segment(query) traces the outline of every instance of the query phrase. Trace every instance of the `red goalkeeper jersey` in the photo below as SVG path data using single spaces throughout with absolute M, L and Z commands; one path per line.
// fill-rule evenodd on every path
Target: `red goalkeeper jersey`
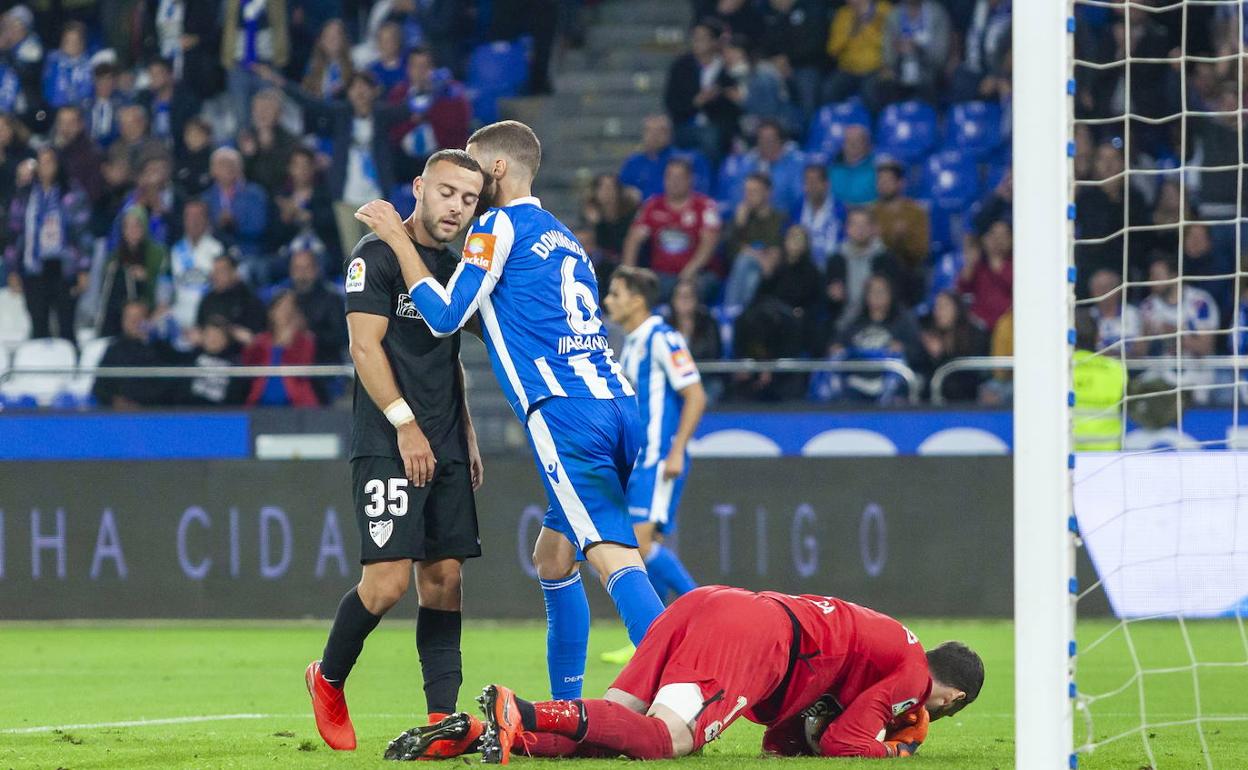
M 791 611 L 801 627 L 799 656 L 784 690 L 753 709 L 746 717 L 768 726 L 763 748 L 782 754 L 812 753 L 804 734 L 805 716 L 818 713 L 834 716 L 818 743 L 822 756 L 888 756 L 879 736 L 889 723 L 907 713 L 919 710 L 931 693 L 931 680 L 925 653 L 917 638 L 901 623 L 879 612 L 836 598 L 811 595 L 794 596 L 764 591 L 762 595 L 779 602 Z

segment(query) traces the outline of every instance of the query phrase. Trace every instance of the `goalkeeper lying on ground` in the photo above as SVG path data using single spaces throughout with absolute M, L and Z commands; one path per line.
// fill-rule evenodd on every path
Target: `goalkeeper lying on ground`
M 689 754 L 718 737 L 739 716 L 766 726 L 763 750 L 782 755 L 892 757 L 912 755 L 926 737 L 929 720 L 952 715 L 976 699 L 985 676 L 980 656 L 959 642 L 947 642 L 925 653 L 915 636 L 895 619 L 833 597 L 788 595 L 715 586 L 700 588 L 678 599 L 650 627 L 636 654 L 601 700 L 527 702 L 499 684 L 486 687 L 481 700 L 487 724 L 481 747 L 486 763 L 506 763 L 513 751 L 539 757 L 605 757 L 622 755 L 639 759 L 673 758 Z M 393 742 L 386 756 L 416 759 L 437 732 L 437 725 L 409 730 Z M 442 723 L 441 732 L 454 731 L 467 717 L 454 714 Z

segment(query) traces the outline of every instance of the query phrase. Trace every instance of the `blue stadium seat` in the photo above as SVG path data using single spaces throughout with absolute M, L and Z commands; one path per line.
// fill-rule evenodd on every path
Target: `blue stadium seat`
M 956 104 L 950 109 L 946 134 L 946 147 L 963 151 L 977 160 L 983 160 L 999 148 L 1003 142 L 1002 125 L 1002 112 L 999 105 L 986 102 L 973 101 Z
M 978 169 L 971 158 L 957 150 L 947 150 L 933 154 L 928 160 L 926 166 L 927 196 L 935 208 L 950 212 L 964 210 L 978 200 L 981 194 Z
M 983 188 L 985 192 L 993 190 L 1000 184 L 1006 173 L 1010 170 L 1010 166 L 1006 164 L 995 164 L 988 166 L 985 175 Z
M 918 101 L 909 101 L 890 105 L 881 112 L 876 129 L 877 152 L 896 158 L 906 164 L 916 164 L 935 147 L 937 139 L 937 120 L 934 107 Z
M 734 325 L 737 317 L 740 313 L 740 309 L 728 308 L 722 305 L 717 305 L 710 308 L 710 312 L 717 325 L 720 334 L 723 359 L 730 359 L 734 358 Z
M 76 395 L 67 391 L 64 391 L 55 395 L 52 400 L 50 405 L 52 409 L 61 410 L 75 410 L 81 408 L 84 404 Z
M 720 203 L 721 211 L 727 211 L 730 216 L 733 205 L 739 202 L 745 179 L 753 169 L 749 154 L 742 152 L 737 152 L 726 157 L 720 167 L 716 178 L 715 193 L 715 199 Z
M 38 403 L 34 396 L 28 395 L 7 396 L 0 393 L 0 408 L 5 409 L 38 409 Z
M 924 168 L 925 196 L 930 205 L 930 215 L 932 254 L 939 254 L 958 247 L 965 228 L 964 214 L 982 196 L 977 165 L 969 158 L 957 150 L 948 150 L 932 154 Z
M 956 289 L 958 275 L 962 269 L 963 261 L 960 245 L 958 247 L 946 252 L 941 257 L 934 257 L 930 262 L 930 287 L 923 304 L 930 310 L 936 295 L 943 291 Z
M 819 109 L 812 119 L 808 129 L 805 149 L 809 152 L 826 154 L 830 159 L 839 154 L 843 143 L 846 129 L 853 125 L 865 126 L 870 133 L 871 122 L 870 115 L 861 100 L 856 98 L 843 102 L 826 105 Z
M 475 116 L 486 124 L 498 120 L 497 99 L 520 95 L 527 85 L 529 76 L 529 64 L 524 42 L 519 41 L 495 41 L 478 46 L 471 53 L 468 65 L 467 84 Z

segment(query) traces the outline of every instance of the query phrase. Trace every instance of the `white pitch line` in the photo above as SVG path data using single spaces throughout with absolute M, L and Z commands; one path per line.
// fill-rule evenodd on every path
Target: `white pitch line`
M 0 734 L 31 734 L 58 731 L 112 728 L 124 728 L 240 720 L 303 718 L 312 716 L 308 713 L 292 714 L 241 713 L 237 714 L 204 715 L 106 722 L 35 726 L 31 727 L 0 729 Z M 420 714 L 382 713 L 358 714 L 357 717 L 398 718 L 399 717 L 419 717 Z
M 285 715 L 250 713 L 230 714 L 191 716 L 107 722 L 40 726 L 3 729 L 0 733 L 7 734 L 27 734 L 56 731 L 109 728 L 200 723 L 204 722 L 277 718 Z

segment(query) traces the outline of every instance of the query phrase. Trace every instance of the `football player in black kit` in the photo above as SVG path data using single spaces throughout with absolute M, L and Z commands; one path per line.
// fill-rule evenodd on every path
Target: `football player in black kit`
M 454 711 L 461 681 L 461 570 L 463 561 L 481 554 L 473 492 L 483 482 L 482 465 L 465 397 L 459 334 L 435 338 L 412 304 L 393 250 L 371 232 L 354 248 L 345 268 L 345 293 L 351 355 L 356 368 L 351 455 L 354 506 L 361 537 L 362 578 L 341 600 L 321 659 L 308 665 L 306 679 L 320 736 L 335 750 L 353 750 L 357 743 L 342 689 L 369 633 L 409 588 L 414 566 L 419 604 L 416 635 L 428 711 L 433 723 Z M 456 270 L 458 256 L 446 246 L 471 223 L 485 180 L 477 163 L 463 150 L 444 150 L 433 154 L 412 186 L 417 205 L 404 225 L 429 269 L 444 285 Z M 457 755 L 480 734 L 479 722 L 456 742 L 430 735 L 427 755 Z

